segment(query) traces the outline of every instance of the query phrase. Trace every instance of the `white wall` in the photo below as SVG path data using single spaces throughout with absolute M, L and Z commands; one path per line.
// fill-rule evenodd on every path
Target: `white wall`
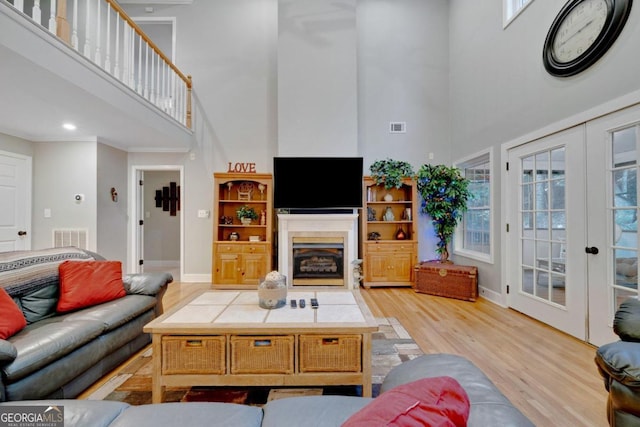
M 97 211 L 97 245 L 96 249 L 99 254 L 110 260 L 120 260 L 126 267 L 127 255 L 128 194 L 127 181 L 127 152 L 99 143 L 97 149 L 96 195 Z M 113 201 L 111 195 L 111 188 L 115 188 L 118 194 L 117 201 Z
M 34 150 L 33 209 L 33 225 L 32 248 L 37 249 L 52 247 L 52 229 L 57 228 L 85 228 L 89 230 L 89 249 L 97 252 L 97 196 L 96 191 L 97 145 L 95 141 L 81 142 L 43 142 L 33 143 Z M 51 218 L 44 218 L 43 214 L 45 208 L 51 209 Z M 83 202 L 76 202 L 74 194 L 84 194 Z

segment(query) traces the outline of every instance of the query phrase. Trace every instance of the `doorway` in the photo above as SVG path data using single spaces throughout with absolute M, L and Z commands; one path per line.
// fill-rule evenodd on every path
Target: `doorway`
M 31 203 L 32 181 L 32 161 L 31 157 L 8 152 L 0 151 L 0 198 L 2 202 L 0 210 L 0 252 L 31 249 Z
M 183 212 L 182 208 L 183 166 L 164 166 L 133 166 L 132 199 L 130 216 L 136 219 L 131 223 L 132 248 L 130 262 L 134 272 L 140 273 L 146 271 L 172 271 L 176 281 L 183 277 L 184 235 Z M 172 202 L 174 207 L 170 208 Z

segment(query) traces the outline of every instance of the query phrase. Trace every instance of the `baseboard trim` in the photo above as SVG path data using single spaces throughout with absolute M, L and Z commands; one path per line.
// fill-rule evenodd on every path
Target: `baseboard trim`
M 181 278 L 180 282 L 185 283 L 212 283 L 212 278 L 210 274 L 184 274 Z
M 479 287 L 479 296 L 484 298 L 502 307 L 506 307 L 505 299 L 502 294 L 494 291 L 490 289 L 482 287 Z

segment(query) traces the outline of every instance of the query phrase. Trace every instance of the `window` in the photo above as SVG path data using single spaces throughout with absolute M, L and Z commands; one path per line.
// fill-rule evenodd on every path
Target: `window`
M 529 4 L 533 2 L 533 0 L 503 0 L 503 25 L 505 29 Z
M 492 218 L 491 203 L 492 199 L 491 178 L 492 163 L 490 150 L 455 164 L 469 181 L 469 189 L 472 195 L 468 203 L 468 207 L 457 229 L 454 242 L 454 249 L 456 253 L 485 261 L 492 262 L 492 235 L 491 230 Z

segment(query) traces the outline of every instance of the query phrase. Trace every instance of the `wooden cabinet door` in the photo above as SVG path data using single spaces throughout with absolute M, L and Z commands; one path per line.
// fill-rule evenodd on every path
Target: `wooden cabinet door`
M 251 284 L 256 286 L 260 278 L 266 275 L 265 269 L 266 261 L 266 256 L 263 254 L 243 254 L 242 261 L 242 272 L 239 283 L 244 284 Z
M 397 253 L 392 256 L 391 262 L 392 266 L 391 270 L 392 272 L 392 277 L 389 279 L 396 282 L 408 282 L 412 281 L 413 265 L 413 253 Z
M 235 284 L 239 283 L 240 263 L 240 255 L 236 254 L 228 254 L 224 253 L 222 254 L 218 254 L 216 258 L 215 277 L 215 283 L 224 284 Z
M 365 280 L 373 282 L 385 281 L 389 280 L 389 253 L 369 253 L 366 260 L 366 276 Z

